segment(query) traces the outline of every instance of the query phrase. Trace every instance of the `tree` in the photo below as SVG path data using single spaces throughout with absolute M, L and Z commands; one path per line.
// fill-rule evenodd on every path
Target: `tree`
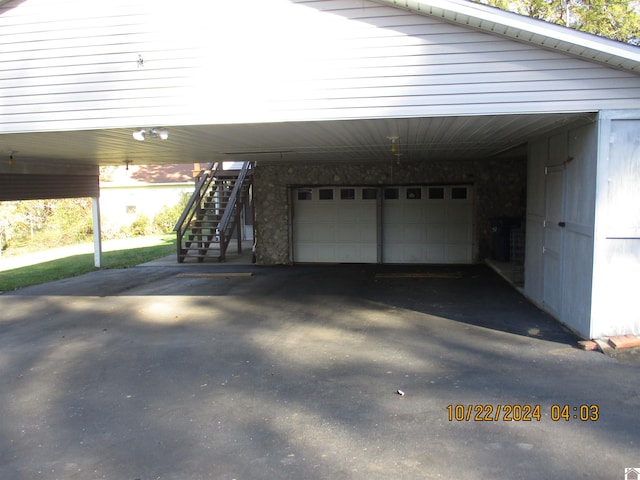
M 637 11 L 632 8 L 628 0 L 623 1 L 617 0 L 615 2 L 600 0 L 585 0 L 577 5 L 572 11 L 575 15 L 577 19 L 576 28 L 583 31 L 634 44 L 640 44 L 640 16 Z
M 17 204 L 14 202 L 0 202 L 0 253 L 9 247 L 9 243 L 14 235 L 15 225 L 21 221 L 21 217 L 17 212 Z
M 0 202 L 0 249 L 4 250 L 10 247 L 35 246 L 43 248 L 72 244 L 90 239 L 92 232 L 91 200 L 87 198 L 72 198 L 66 199 L 31 200 L 8 202 Z
M 474 1 L 542 20 L 566 26 L 612 39 L 637 45 L 640 44 L 640 0 L 475 0 Z

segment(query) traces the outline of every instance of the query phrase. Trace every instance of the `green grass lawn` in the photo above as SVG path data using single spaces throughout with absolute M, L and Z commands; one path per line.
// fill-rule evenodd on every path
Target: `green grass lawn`
M 29 286 L 67 278 L 95 271 L 94 257 L 92 253 L 71 256 L 37 264 L 0 272 L 0 292 L 10 291 Z M 103 252 L 103 268 L 114 269 L 132 267 L 153 260 L 174 254 L 176 250 L 175 244 L 176 240 L 174 235 L 165 235 L 157 238 L 157 242 L 142 247 L 128 248 Z

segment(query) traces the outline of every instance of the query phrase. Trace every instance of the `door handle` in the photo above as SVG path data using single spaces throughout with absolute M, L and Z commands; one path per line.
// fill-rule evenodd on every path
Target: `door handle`
M 563 221 L 559 222 L 558 221 L 558 226 L 562 228 L 564 228 L 566 225 L 567 224 Z

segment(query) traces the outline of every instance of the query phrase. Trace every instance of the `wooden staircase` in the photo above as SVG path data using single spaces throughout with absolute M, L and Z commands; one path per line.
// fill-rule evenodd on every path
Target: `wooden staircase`
M 174 229 L 177 235 L 177 258 L 179 263 L 183 263 L 186 259 L 192 258 L 200 262 L 210 258 L 223 263 L 230 242 L 235 234 L 239 254 L 242 249 L 241 212 L 249 199 L 253 176 L 253 162 L 244 162 L 241 170 L 222 170 L 222 163 L 211 163 L 202 174 L 194 192 Z

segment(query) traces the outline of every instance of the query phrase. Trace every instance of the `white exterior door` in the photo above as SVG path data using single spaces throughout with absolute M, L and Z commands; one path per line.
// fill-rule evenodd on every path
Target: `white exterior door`
M 544 234 L 543 255 L 544 280 L 543 285 L 543 303 L 553 315 L 560 319 L 563 291 L 563 265 L 562 261 L 564 237 L 564 194 L 565 172 L 564 165 L 545 167 L 545 217 L 543 227 Z
M 384 188 L 368 187 L 320 187 L 298 188 L 293 190 L 293 262 L 363 263 L 472 263 L 472 190 L 470 186 L 393 186 Z

